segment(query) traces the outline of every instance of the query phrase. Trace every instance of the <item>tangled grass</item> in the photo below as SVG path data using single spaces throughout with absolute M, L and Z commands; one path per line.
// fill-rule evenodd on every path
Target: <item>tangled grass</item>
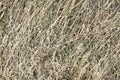
M 120 80 L 120 0 L 0 0 L 0 80 Z

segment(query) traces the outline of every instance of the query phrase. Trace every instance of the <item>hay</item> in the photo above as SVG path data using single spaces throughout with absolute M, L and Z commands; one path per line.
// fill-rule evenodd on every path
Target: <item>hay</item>
M 0 80 L 120 80 L 120 0 L 1 0 L 0 3 Z

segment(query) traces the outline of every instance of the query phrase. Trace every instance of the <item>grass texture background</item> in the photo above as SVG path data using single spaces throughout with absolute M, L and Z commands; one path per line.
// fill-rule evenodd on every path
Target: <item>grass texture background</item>
M 120 0 L 0 0 L 0 80 L 120 80 Z

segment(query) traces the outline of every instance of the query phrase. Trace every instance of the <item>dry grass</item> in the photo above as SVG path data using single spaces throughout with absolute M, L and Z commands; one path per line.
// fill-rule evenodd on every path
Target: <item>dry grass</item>
M 0 0 L 0 80 L 120 80 L 120 0 Z

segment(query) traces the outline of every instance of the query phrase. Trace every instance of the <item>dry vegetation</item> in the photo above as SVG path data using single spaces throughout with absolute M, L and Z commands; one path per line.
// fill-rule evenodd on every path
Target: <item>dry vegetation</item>
M 0 80 L 120 80 L 120 0 L 0 0 Z

